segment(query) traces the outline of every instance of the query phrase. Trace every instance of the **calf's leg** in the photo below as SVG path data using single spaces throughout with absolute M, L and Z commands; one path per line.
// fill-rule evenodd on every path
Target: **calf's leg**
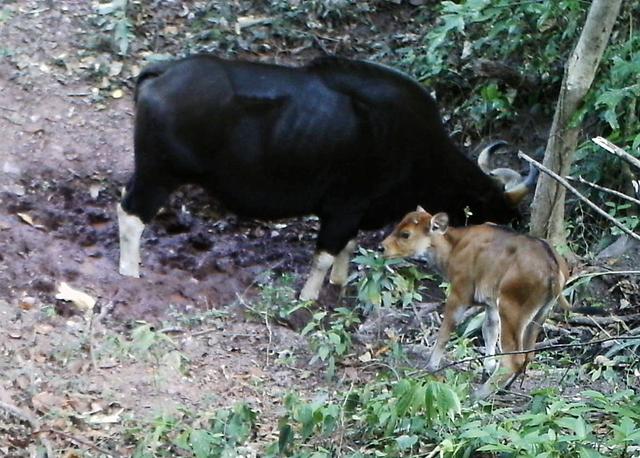
M 462 297 L 468 299 L 468 295 L 463 295 L 456 293 L 455 286 L 445 304 L 443 320 L 439 330 L 435 345 L 427 363 L 427 370 L 433 371 L 437 369 L 443 356 L 448 341 L 457 324 L 468 306 L 469 300 L 461 300 Z
M 498 310 L 499 304 L 493 305 L 486 305 L 485 320 L 483 324 L 482 331 L 485 347 L 485 355 L 490 356 L 495 354 L 498 339 L 500 331 L 500 318 Z M 494 373 L 498 366 L 498 361 L 494 358 L 486 358 L 483 363 L 485 372 L 488 376 Z
M 518 302 L 501 297 L 499 300 L 500 328 L 500 336 L 501 350 L 504 352 L 522 351 L 525 331 L 531 321 L 532 317 L 526 313 L 527 308 Z M 506 383 L 512 375 L 516 375 L 520 373 L 524 370 L 526 361 L 526 354 L 520 354 L 508 355 L 503 357 L 505 367 L 506 371 L 499 370 L 499 366 L 494 371 L 487 381 L 474 393 L 474 398 L 479 399 L 485 398 L 497 388 L 504 388 Z

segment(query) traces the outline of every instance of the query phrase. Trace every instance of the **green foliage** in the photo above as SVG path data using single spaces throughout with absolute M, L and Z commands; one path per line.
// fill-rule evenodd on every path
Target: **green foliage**
M 532 79 L 539 79 L 541 89 L 558 84 L 562 77 L 562 65 L 575 43 L 588 5 L 579 0 L 565 0 L 554 2 L 514 2 L 510 0 L 465 0 L 460 2 L 444 1 L 439 4 L 439 18 L 435 26 L 424 36 L 423 47 L 413 51 L 407 50 L 403 62 L 412 72 L 438 89 L 446 89 L 448 82 L 464 86 L 465 99 L 459 113 L 467 123 L 470 118 L 477 130 L 481 131 L 496 120 L 514 118 L 518 105 L 536 103 L 539 93 L 516 102 L 517 89 L 504 86 L 501 82 L 492 78 L 479 81 L 472 66 L 479 59 L 509 63 L 521 73 Z
M 336 362 L 345 357 L 352 348 L 351 329 L 360 322 L 357 311 L 349 308 L 337 308 L 329 317 L 326 311 L 318 312 L 314 313 L 311 320 L 300 333 L 303 335 L 309 335 L 310 348 L 315 353 L 310 362 L 312 364 L 319 360 L 327 364 L 326 373 L 327 379 L 332 379 L 335 374 L 335 366 Z M 328 320 L 329 324 L 325 324 Z
M 467 396 L 466 381 L 448 372 L 446 384 L 429 378 L 406 378 L 391 382 L 377 382 L 344 394 L 343 399 L 330 401 L 322 397 L 308 403 L 291 394 L 284 400 L 288 413 L 280 420 L 280 440 L 269 448 L 266 455 L 307 457 L 316 456 L 406 456 L 434 452 L 443 457 L 469 457 L 487 453 L 491 456 L 576 457 L 631 456 L 640 449 L 640 397 L 630 389 L 607 395 L 596 391 L 586 391 L 571 401 L 562 398 L 552 388 L 532 393 L 531 401 L 525 410 L 493 407 L 489 404 L 474 404 Z
M 97 24 L 103 31 L 111 34 L 111 41 L 113 50 L 121 56 L 126 56 L 130 48 L 130 44 L 134 37 L 133 32 L 133 24 L 128 14 L 130 5 L 128 0 L 112 0 L 111 2 L 98 4 L 97 11 L 100 17 Z
M 510 126 L 517 120 L 521 122 L 535 113 L 550 122 L 554 111 L 565 64 L 579 37 L 590 3 L 579 0 L 541 1 L 481 0 L 440 1 L 437 22 L 424 36 L 421 48 L 404 48 L 402 63 L 407 70 L 434 87 L 446 104 L 459 106 L 452 115 L 466 132 L 481 138 L 500 127 Z M 640 35 L 637 31 L 637 19 L 640 15 L 640 2 L 624 2 L 620 15 L 592 87 L 574 121 L 585 126 L 586 136 L 602 135 L 637 156 L 640 150 L 640 124 L 637 100 L 640 95 L 640 84 L 637 76 L 640 72 Z M 622 161 L 604 153 L 588 140 L 578 147 L 573 173 L 605 186 L 624 191 L 630 180 L 629 173 L 621 173 Z M 587 246 L 572 246 L 580 253 L 587 252 L 590 244 L 598 241 L 610 226 L 607 222 L 578 207 L 577 215 L 569 213 L 568 221 L 582 220 L 571 228 L 587 242 Z M 491 76 L 479 76 L 477 66 L 479 60 L 507 65 L 525 78 L 530 84 L 519 85 Z M 621 200 L 606 203 L 613 214 L 632 230 L 638 227 L 637 211 Z M 597 202 L 610 200 L 610 196 L 586 187 L 585 193 Z M 612 229 L 612 235 L 619 235 L 618 229 Z
M 360 247 L 358 256 L 354 257 L 353 262 L 359 266 L 359 274 L 357 278 L 358 300 L 363 306 L 367 312 L 373 307 L 383 306 L 388 307 L 396 306 L 405 307 L 416 301 L 422 301 L 422 296 L 419 292 L 422 288 L 421 283 L 426 279 L 433 279 L 432 276 L 424 273 L 413 265 L 400 259 L 385 259 L 380 254 Z
M 300 301 L 297 298 L 297 292 L 294 285 L 295 277 L 290 274 L 283 274 L 276 277 L 271 272 L 267 272 L 259 282 L 260 293 L 257 299 L 248 304 L 241 298 L 242 305 L 248 308 L 249 311 L 261 319 L 265 318 L 279 320 L 286 320 L 288 316 L 297 310 L 309 306 L 310 302 Z
M 185 410 L 176 413 L 171 415 L 163 414 L 141 427 L 133 428 L 129 430 L 130 441 L 135 445 L 134 458 L 168 457 L 181 456 L 192 456 L 196 458 L 228 457 L 237 456 L 238 447 L 245 443 L 250 436 L 255 426 L 256 414 L 247 404 L 239 403 L 232 409 L 220 409 L 212 413 L 201 414 L 197 417 Z
M 428 379 L 403 379 L 392 383 L 381 382 L 347 393 L 340 404 L 320 398 L 310 403 L 305 402 L 294 396 L 288 396 L 285 402 L 287 413 L 280 424 L 280 441 L 269 449 L 267 456 L 287 455 L 302 456 L 315 456 L 313 452 L 334 453 L 325 456 L 363 456 L 359 454 L 348 455 L 339 450 L 339 446 L 334 439 L 337 433 L 343 434 L 342 440 L 349 443 L 351 449 L 357 445 L 361 453 L 368 455 L 373 452 L 378 456 L 397 456 L 419 450 L 419 441 L 432 437 L 432 427 L 448 429 L 461 414 L 460 392 L 443 383 Z

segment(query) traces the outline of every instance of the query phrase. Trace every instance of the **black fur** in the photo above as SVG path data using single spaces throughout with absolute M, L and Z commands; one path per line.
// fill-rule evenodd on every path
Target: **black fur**
M 322 220 L 317 247 L 336 255 L 360 229 L 377 229 L 399 218 L 420 204 L 432 212 L 447 211 L 453 224 L 465 223 L 465 206 L 473 211 L 469 223 L 493 222 L 508 224 L 519 216 L 503 196 L 502 190 L 451 142 L 441 122 L 436 104 L 423 86 L 406 75 L 381 65 L 336 58 L 322 58 L 298 68 L 220 59 L 206 54 L 145 68 L 138 79 L 135 130 L 135 171 L 123 201 L 123 208 L 148 223 L 175 187 L 187 183 L 200 184 L 232 211 L 240 215 L 269 219 L 314 214 Z

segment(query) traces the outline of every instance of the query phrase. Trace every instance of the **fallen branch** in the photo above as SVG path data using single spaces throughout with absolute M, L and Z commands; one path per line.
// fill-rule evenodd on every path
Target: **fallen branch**
M 120 456 L 118 453 L 109 451 L 97 446 L 89 441 L 82 439 L 65 432 L 55 429 L 49 428 L 45 430 L 39 432 L 48 432 L 56 434 L 70 440 L 78 445 L 86 446 L 94 450 L 110 457 L 119 458 Z
M 564 179 L 546 167 L 522 152 L 519 152 L 518 156 L 536 167 L 554 179 L 588 205 L 595 211 L 613 224 L 626 234 L 639 241 L 640 241 L 640 236 L 627 228 L 617 220 L 601 209 L 578 191 L 578 190 L 571 185 Z
M 34 433 L 40 432 L 40 423 L 38 419 L 27 412 L 21 409 L 16 406 L 0 401 L 0 409 L 2 409 L 9 412 L 20 419 L 27 422 L 31 427 Z M 50 443 L 47 439 L 43 437 L 39 437 L 40 441 L 45 448 L 47 454 L 47 458 L 52 458 L 55 456 L 52 447 Z
M 479 76 L 499 79 L 508 85 L 514 88 L 523 88 L 529 91 L 535 90 L 540 87 L 540 79 L 530 74 L 524 74 L 503 62 L 498 62 L 485 59 L 478 59 L 473 66 L 474 70 Z
M 573 316 L 568 319 L 568 322 L 571 324 L 591 326 L 604 326 L 621 322 L 626 323 L 635 321 L 640 319 L 640 314 L 629 314 L 631 315 L 617 316 L 602 317 L 592 316 Z
M 639 160 L 628 153 L 624 150 L 603 137 L 598 136 L 592 139 L 593 142 L 607 151 L 630 163 L 632 165 L 639 169 L 640 169 L 640 160 Z
M 525 350 L 495 353 L 494 355 L 484 355 L 467 358 L 449 363 L 433 371 L 433 373 L 437 373 L 451 367 L 471 362 L 478 362 L 488 358 L 492 358 L 501 356 L 525 354 L 534 352 L 553 351 L 561 349 L 583 347 L 591 345 L 595 345 L 616 340 L 640 340 L 640 335 L 624 335 L 622 336 L 617 336 L 601 339 L 578 343 L 546 345 L 538 348 Z
M 640 205 L 640 200 L 610 188 L 604 187 L 588 181 L 579 176 L 578 178 L 568 177 L 566 178 L 571 181 L 576 181 L 582 184 L 585 184 L 595 189 L 612 194 L 623 199 L 630 201 L 636 204 L 636 205 Z

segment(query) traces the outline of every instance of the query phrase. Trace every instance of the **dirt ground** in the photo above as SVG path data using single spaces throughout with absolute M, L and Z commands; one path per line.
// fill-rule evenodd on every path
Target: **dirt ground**
M 88 35 L 84 18 L 94 11 L 90 1 L 49 2 L 24 0 L 2 5 L 11 15 L 0 22 L 0 269 L 0 402 L 46 421 L 47 435 L 60 455 L 74 450 L 96 455 L 95 447 L 82 443 L 81 438 L 128 456 L 132 445 L 119 441 L 128 424 L 180 407 L 207 411 L 245 401 L 259 412 L 259 431 L 247 456 L 277 437 L 277 418 L 283 411 L 282 396 L 292 390 L 307 398 L 374 375 L 369 369 L 354 367 L 341 368 L 337 382 L 327 383 L 318 367 L 308 367 L 310 355 L 306 339 L 289 329 L 244 313 L 241 306 L 257 296 L 257 284 L 266 272 L 304 274 L 312 254 L 316 223 L 313 218 L 274 222 L 244 221 L 221 213 L 198 189 L 185 188 L 175 194 L 166 208 L 144 232 L 142 278 L 123 278 L 117 271 L 118 244 L 115 205 L 133 166 L 132 135 L 133 106 L 130 87 L 122 86 L 118 91 L 96 91 L 96 83 L 85 76 L 95 63 L 79 51 Z M 19 424 L 8 407 L 0 410 L 0 455 L 17 456 L 30 455 L 39 441 L 28 432 L 37 427 L 25 419 Z M 122 337 L 144 329 L 145 322 L 171 339 L 154 342 L 145 355 L 122 343 Z M 63 282 L 97 300 L 95 310 L 56 298 Z M 336 292 L 327 288 L 320 303 L 335 304 Z M 367 246 L 375 246 L 382 233 L 367 235 Z
M 132 97 L 128 87 L 121 98 L 96 99 L 92 82 L 83 77 L 86 66 L 78 52 L 85 16 L 93 11 L 91 2 L 64 2 L 61 7 L 41 1 L 21 1 L 3 6 L 12 16 L 0 25 L 0 50 L 8 55 L 0 61 L 0 326 L 0 402 L 46 418 L 48 427 L 69 432 L 127 455 L 132 451 L 126 444 L 111 441 L 120 436 L 126 423 L 137 418 L 150 418 L 179 406 L 204 411 L 245 401 L 259 411 L 262 425 L 257 442 L 272 442 L 283 395 L 295 386 L 301 395 L 311 397 L 319 390 L 328 390 L 321 372 L 309 370 L 305 338 L 283 326 L 267 326 L 257 318 L 248 319 L 233 303 L 255 294 L 255 285 L 265 271 L 302 273 L 312 256 L 314 220 L 275 222 L 239 221 L 232 216 L 210 217 L 214 210 L 198 190 L 186 189 L 173 196 L 171 203 L 144 234 L 142 279 L 124 278 L 117 273 L 117 226 L 115 207 L 120 191 L 132 170 Z M 113 349 L 108 343 L 141 325 L 143 321 L 166 331 L 189 364 L 188 374 L 161 359 L 127 358 L 126 351 Z M 0 455 L 28 456 L 39 440 L 11 423 L 5 409 L 0 418 Z M 100 322 L 88 311 L 55 297 L 62 282 L 93 297 L 105 312 Z M 74 438 L 49 433 L 59 455 L 70 450 L 93 450 Z

